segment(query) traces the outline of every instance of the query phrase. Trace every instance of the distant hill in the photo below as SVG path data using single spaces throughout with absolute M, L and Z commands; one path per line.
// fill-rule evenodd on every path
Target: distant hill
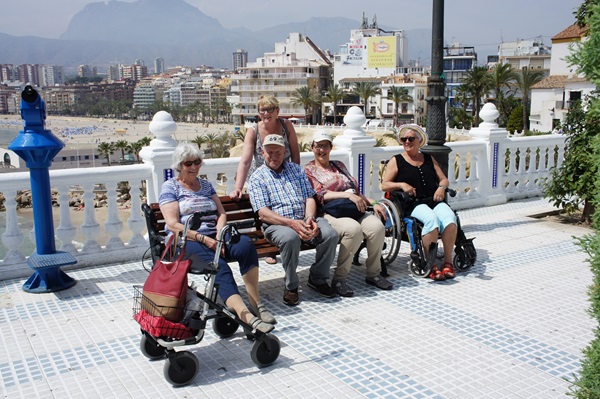
M 226 29 L 215 19 L 206 15 L 196 8 L 181 0 L 170 0 L 168 8 L 164 6 L 164 0 L 140 0 L 130 3 L 115 1 L 90 3 L 73 17 L 67 29 L 60 39 L 47 39 L 35 37 L 17 37 L 0 33 L 0 63 L 22 64 L 27 63 L 38 63 L 62 65 L 71 73 L 81 64 L 97 65 L 101 71 L 110 64 L 120 63 L 131 64 L 136 59 L 143 59 L 150 68 L 155 58 L 162 57 L 168 66 L 182 65 L 195 66 L 204 64 L 216 67 L 231 68 L 232 54 L 239 47 L 249 52 L 249 61 L 253 61 L 265 53 L 274 49 L 274 43 L 284 41 L 290 32 L 298 32 L 307 36 L 322 49 L 336 53 L 341 45 L 350 39 L 350 30 L 359 28 L 360 22 L 344 18 L 332 18 L 316 17 L 304 22 L 282 24 L 256 31 L 245 28 Z M 407 31 L 410 59 L 427 60 L 421 65 L 429 65 L 431 37 L 429 28 Z

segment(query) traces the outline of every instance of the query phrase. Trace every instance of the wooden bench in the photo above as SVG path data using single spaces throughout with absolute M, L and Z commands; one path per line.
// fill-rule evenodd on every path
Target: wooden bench
M 256 248 L 257 252 L 259 258 L 274 257 L 279 254 L 278 248 L 267 241 L 263 234 L 262 225 L 257 213 L 253 211 L 251 203 L 248 195 L 245 193 L 239 201 L 234 201 L 228 196 L 221 196 L 219 197 L 227 215 L 227 220 L 229 224 L 234 224 L 240 233 L 250 237 Z M 148 231 L 151 253 L 153 262 L 159 259 L 164 249 L 164 244 L 166 235 L 164 218 L 157 202 L 149 204 L 143 203 L 142 208 L 145 218 Z M 303 242 L 301 250 L 313 249 L 315 247 Z

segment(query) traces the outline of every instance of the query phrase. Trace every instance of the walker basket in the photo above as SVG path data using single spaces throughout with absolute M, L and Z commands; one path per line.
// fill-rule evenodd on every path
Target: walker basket
M 194 336 L 197 332 L 197 330 L 192 329 L 183 324 L 170 321 L 164 317 L 173 313 L 175 311 L 182 313 L 183 309 L 178 309 L 173 307 L 161 306 L 156 305 L 153 301 L 144 295 L 142 286 L 134 286 L 133 318 L 139 323 L 142 330 L 156 338 L 168 340 L 176 340 L 185 339 Z

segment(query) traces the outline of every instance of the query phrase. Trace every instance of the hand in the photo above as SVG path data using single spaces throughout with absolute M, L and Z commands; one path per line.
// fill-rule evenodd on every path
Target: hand
M 241 199 L 242 193 L 242 191 L 243 190 L 235 188 L 229 195 L 229 196 L 232 200 L 237 201 Z
M 204 245 L 208 247 L 210 249 L 216 252 L 218 242 L 217 240 L 210 237 L 204 236 Z M 225 252 L 225 248 L 226 247 L 222 246 L 220 256 L 224 256 Z
M 445 194 L 445 189 L 442 187 L 438 187 L 435 192 L 433 198 L 435 202 L 440 202 L 444 200 Z
M 382 205 L 378 204 L 375 204 L 373 207 L 374 212 L 384 221 L 387 221 L 388 217 L 387 213 Z
M 357 207 L 360 212 L 364 213 L 366 210 L 367 205 L 361 196 L 354 194 L 348 194 L 350 195 L 348 198 L 355 203 Z
M 406 183 L 405 182 L 402 188 L 403 191 L 411 196 L 416 197 L 416 189 L 410 185 Z
M 315 227 L 316 223 L 311 220 L 306 221 L 300 220 L 292 220 L 290 223 L 290 227 L 296 232 L 302 241 L 307 241 L 315 236 Z M 318 225 L 316 228 L 318 234 Z

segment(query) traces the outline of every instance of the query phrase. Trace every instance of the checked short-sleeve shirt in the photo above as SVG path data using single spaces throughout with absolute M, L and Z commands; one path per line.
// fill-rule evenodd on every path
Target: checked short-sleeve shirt
M 252 175 L 249 182 L 249 192 L 250 198 L 254 211 L 267 207 L 277 214 L 290 219 L 300 220 L 304 218 L 305 214 L 306 199 L 314 196 L 315 192 L 304 171 L 301 166 L 291 162 L 284 162 L 282 171 L 279 173 L 271 169 L 265 165 L 260 166 Z

